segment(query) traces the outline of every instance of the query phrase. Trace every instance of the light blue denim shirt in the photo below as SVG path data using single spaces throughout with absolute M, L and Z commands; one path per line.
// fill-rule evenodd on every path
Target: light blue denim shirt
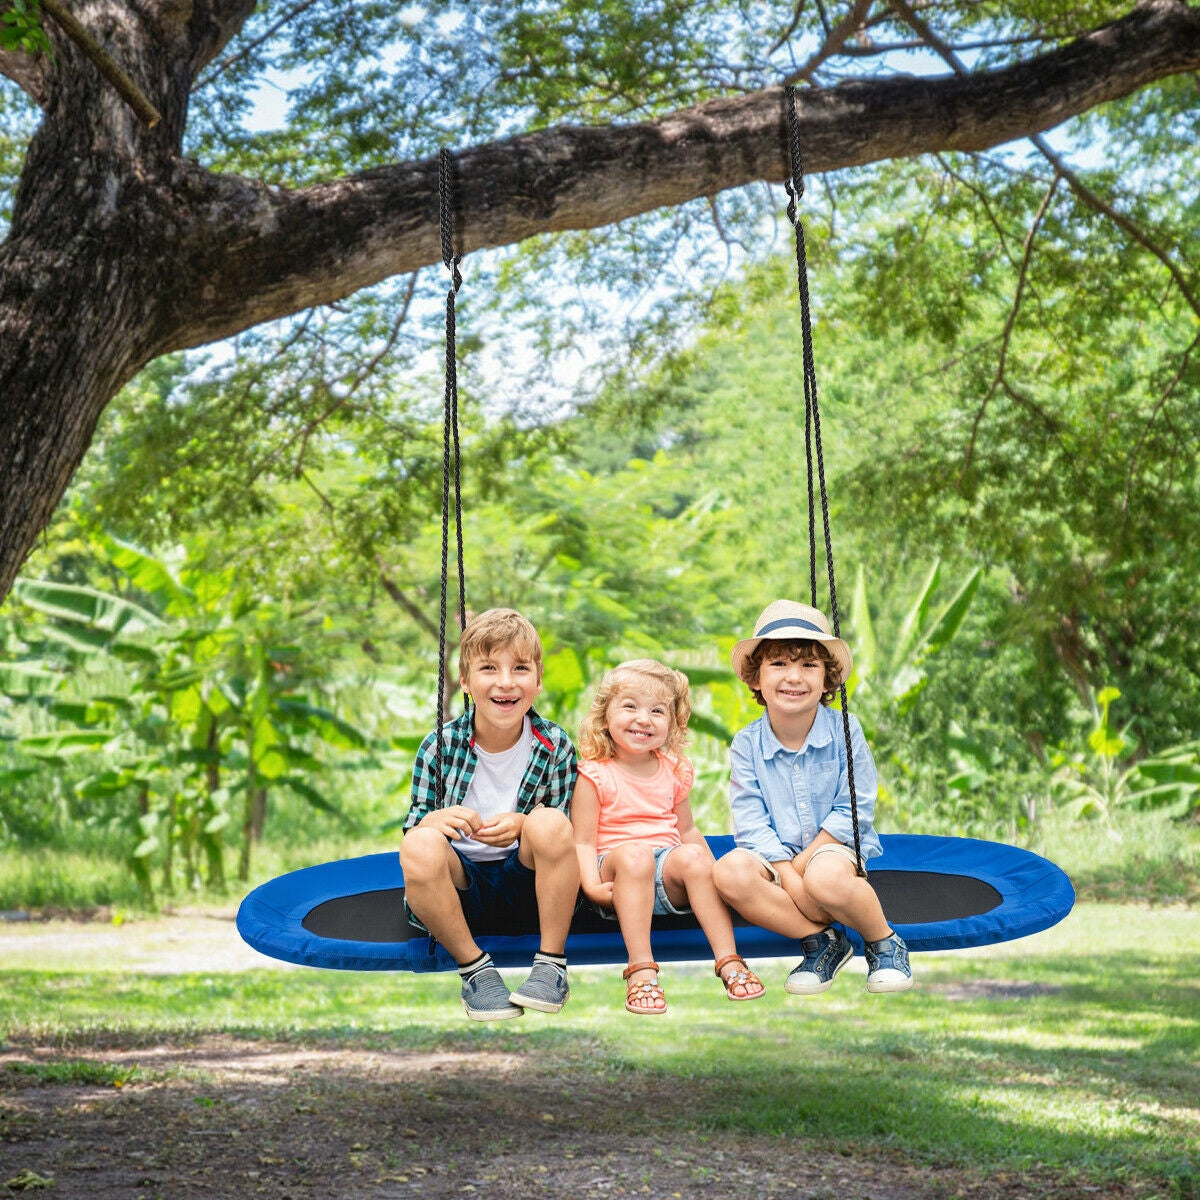
M 795 752 L 782 746 L 765 714 L 738 733 L 731 744 L 731 805 L 737 845 L 753 850 L 772 863 L 794 858 L 825 828 L 836 840 L 853 848 L 854 843 L 842 712 L 820 705 L 803 749 Z M 864 860 L 883 853 L 872 823 L 878 788 L 877 770 L 858 721 L 851 713 L 850 723 L 861 852 Z

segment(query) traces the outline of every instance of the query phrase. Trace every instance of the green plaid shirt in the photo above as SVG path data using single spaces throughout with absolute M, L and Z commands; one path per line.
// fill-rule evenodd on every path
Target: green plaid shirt
M 518 788 L 516 812 L 526 814 L 539 804 L 567 811 L 577 775 L 575 750 L 566 732 L 531 709 L 529 713 L 533 737 L 530 757 Z M 465 803 L 477 762 L 473 733 L 473 714 L 470 710 L 443 727 L 442 760 L 446 782 L 444 807 Z M 436 770 L 437 736 L 436 729 L 426 737 L 419 748 L 413 768 L 410 810 L 404 822 L 404 830 L 412 829 L 427 815 L 437 809 L 437 779 Z

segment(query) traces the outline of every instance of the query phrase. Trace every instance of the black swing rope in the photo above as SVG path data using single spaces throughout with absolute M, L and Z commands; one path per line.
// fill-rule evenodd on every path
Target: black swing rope
M 795 99 L 795 87 L 788 85 L 785 90 L 791 173 L 785 184 L 788 197 L 787 216 L 795 231 L 798 286 L 801 318 L 809 531 L 809 560 L 811 605 L 817 607 L 815 502 L 813 463 L 814 442 L 821 505 L 833 636 L 840 638 L 840 623 L 837 597 L 816 379 L 812 342 L 810 304 L 807 270 L 805 236 L 797 204 L 804 193 L 800 140 Z M 862 861 L 847 690 L 845 680 L 839 685 L 857 873 L 865 878 L 866 872 Z
M 436 794 L 438 807 L 444 807 L 445 793 L 444 734 L 445 710 L 447 603 L 448 595 L 449 521 L 451 478 L 453 482 L 457 550 L 459 625 L 461 631 L 466 622 L 465 578 L 463 552 L 460 438 L 459 434 L 456 347 L 456 296 L 463 280 L 459 268 L 462 255 L 455 255 L 453 245 L 453 165 L 449 150 L 442 148 L 439 155 L 439 215 L 442 260 L 451 277 L 446 299 L 445 318 L 445 379 L 443 445 L 441 555 L 441 579 L 438 650 L 438 689 Z

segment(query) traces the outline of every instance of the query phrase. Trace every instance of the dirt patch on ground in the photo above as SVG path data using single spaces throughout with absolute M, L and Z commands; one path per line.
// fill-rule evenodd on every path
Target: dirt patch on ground
M 441 1198 L 614 1197 L 800 1197 L 824 1200 L 909 1200 L 958 1196 L 971 1200 L 1136 1200 L 1153 1190 L 1128 1183 L 1102 1188 L 1044 1173 L 974 1175 L 911 1161 L 897 1153 L 855 1151 L 810 1141 L 730 1133 L 671 1129 L 669 1113 L 720 1113 L 720 1081 L 691 1081 L 684 1097 L 676 1081 L 599 1074 L 586 1063 L 549 1068 L 529 1055 L 505 1053 L 414 1052 L 284 1046 L 217 1037 L 193 1043 L 64 1051 L 50 1046 L 10 1047 L 0 1054 L 0 1197 L 6 1180 L 54 1179 L 53 1189 L 31 1195 L 131 1200 L 255 1197 Z

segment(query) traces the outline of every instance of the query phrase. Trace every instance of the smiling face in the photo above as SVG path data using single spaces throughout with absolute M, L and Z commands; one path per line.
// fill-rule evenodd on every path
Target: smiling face
M 605 713 L 605 724 L 613 743 L 616 759 L 623 760 L 640 758 L 664 747 L 671 732 L 671 702 L 653 688 L 633 684 L 622 687 L 610 700 Z
M 511 644 L 497 647 L 472 659 L 460 680 L 463 689 L 469 692 L 474 702 L 474 725 L 476 742 L 487 752 L 497 752 L 513 746 L 520 734 L 524 719 L 540 690 L 541 664 L 523 653 L 519 646 Z
M 827 690 L 826 659 L 814 648 L 790 649 L 780 643 L 778 649 L 765 642 L 765 652 L 758 663 L 757 678 L 753 686 L 761 696 L 773 726 L 787 725 L 793 728 L 803 725 L 805 733 L 815 719 L 816 711 Z

